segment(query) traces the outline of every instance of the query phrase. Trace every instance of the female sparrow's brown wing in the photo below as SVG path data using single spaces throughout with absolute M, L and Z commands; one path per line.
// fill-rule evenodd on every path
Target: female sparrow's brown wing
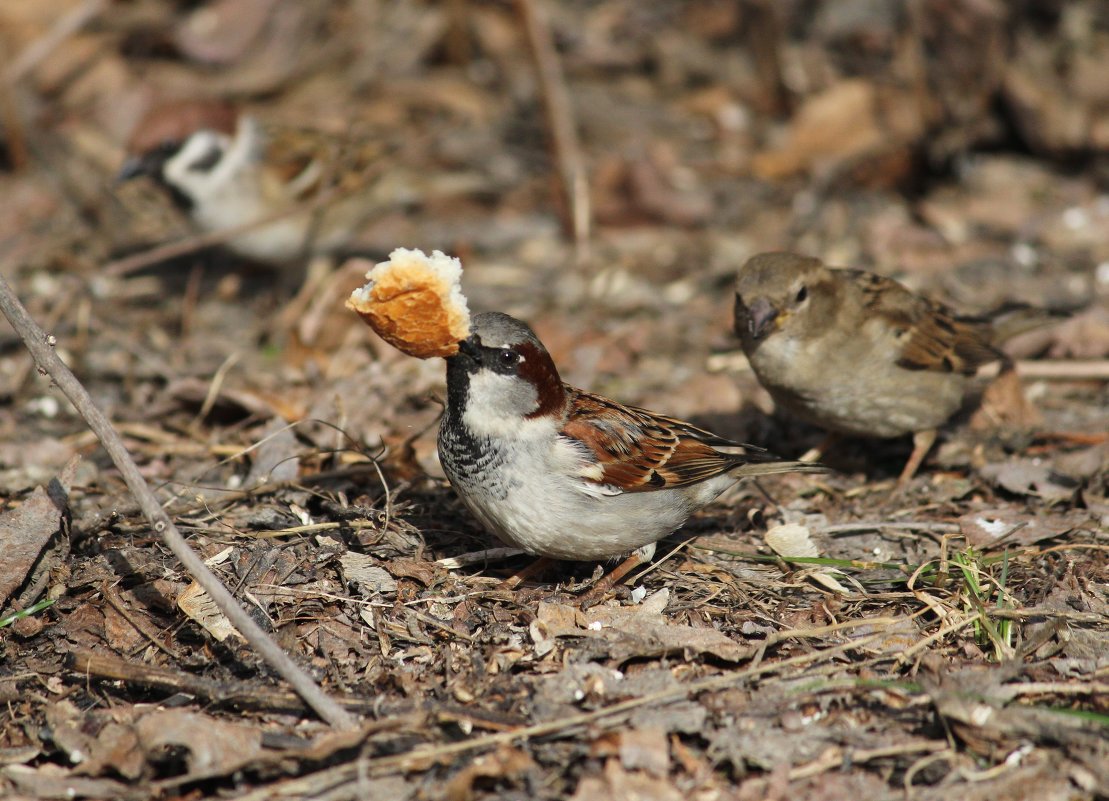
M 913 370 L 927 370 L 972 375 L 981 365 L 1004 358 L 1004 354 L 993 345 L 993 333 L 989 319 L 958 316 L 949 309 L 913 293 L 896 281 L 876 274 L 853 270 L 845 272 L 847 278 L 855 283 L 861 294 L 866 315 L 881 320 L 896 341 L 899 351 L 898 366 Z
M 562 436 L 578 444 L 591 461 L 581 474 L 588 481 L 624 492 L 650 491 L 692 485 L 732 471 L 737 475 L 756 475 L 801 470 L 824 470 L 817 464 L 781 461 L 761 449 L 732 442 L 685 422 L 638 408 L 625 406 L 609 399 L 567 386 L 566 391 L 569 398 L 569 414 L 561 432 Z M 713 446 L 742 447 L 746 453 L 720 452 Z

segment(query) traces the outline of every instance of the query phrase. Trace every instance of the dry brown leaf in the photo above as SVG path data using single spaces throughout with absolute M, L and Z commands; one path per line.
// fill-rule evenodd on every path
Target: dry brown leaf
M 0 515 L 0 541 L 4 544 L 0 553 L 0 609 L 23 582 L 52 536 L 60 530 L 63 517 L 67 512 L 67 495 L 79 460 L 74 458 L 66 466 L 57 480 L 46 489 L 39 487 L 19 506 Z
M 229 64 L 241 59 L 257 39 L 268 21 L 277 0 L 214 0 L 189 13 L 176 28 L 174 39 L 184 55 L 199 62 L 210 64 Z
M 618 753 L 623 767 L 628 770 L 644 770 L 658 777 L 666 777 L 670 769 L 670 756 L 668 740 L 664 729 L 656 727 L 643 727 L 620 732 Z
M 787 561 L 792 557 L 814 558 L 820 556 L 819 549 L 811 538 L 811 533 L 807 527 L 797 524 L 782 524 L 773 527 L 767 531 L 765 538 L 767 543 L 773 550 Z M 830 568 L 817 567 L 804 570 L 803 574 L 832 591 L 842 594 L 850 593 L 831 575 L 836 571 Z
M 184 614 L 199 624 L 217 640 L 222 642 L 232 635 L 242 639 L 242 635 L 238 631 L 217 607 L 215 603 L 199 584 L 194 581 L 179 594 L 177 601 L 178 606 Z
M 1079 488 L 1078 482 L 1055 471 L 1050 461 L 1037 458 L 1015 458 L 1004 462 L 992 463 L 983 466 L 980 470 L 982 476 L 1008 492 L 1020 495 L 1032 495 L 1048 501 L 1064 501 L 1073 497 Z
M 487 778 L 514 781 L 518 780 L 528 772 L 536 768 L 535 763 L 526 751 L 507 745 L 503 745 L 492 753 L 480 755 L 462 770 L 453 776 L 446 786 L 445 793 L 448 801 L 467 801 L 474 797 L 473 786 L 478 779 Z
M 752 165 L 757 176 L 768 179 L 779 179 L 798 173 L 823 168 L 874 149 L 883 143 L 883 134 L 876 119 L 877 93 L 873 84 L 864 79 L 848 79 L 833 85 L 821 93 L 806 98 L 792 120 L 785 143 L 779 147 L 765 150 L 755 156 Z
M 739 661 L 750 655 L 751 649 L 736 642 L 715 629 L 676 624 L 667 620 L 662 613 L 670 597 L 669 589 L 663 589 L 646 598 L 642 603 L 629 607 L 599 606 L 586 611 L 556 603 L 541 603 L 537 620 L 540 626 L 533 630 L 533 638 L 538 633 L 541 639 L 569 636 L 596 638 L 605 642 L 617 658 L 648 657 L 671 653 L 705 653 L 729 661 Z
M 346 580 L 358 586 L 363 596 L 367 597 L 379 594 L 396 594 L 397 586 L 395 579 L 371 557 L 366 555 L 348 551 L 341 556 L 339 560 Z
M 980 404 L 971 417 L 970 424 L 972 428 L 987 429 L 1002 426 L 1021 428 L 1029 428 L 1042 424 L 1043 418 L 1038 409 L 1027 399 L 1019 376 L 1015 370 L 1005 370 L 987 387 L 982 396 Z
M 130 653 L 148 641 L 136 627 L 111 605 L 105 605 L 104 612 L 105 638 L 109 646 L 114 650 L 121 653 Z
M 687 796 L 666 779 L 660 781 L 659 778 L 639 771 L 631 772 L 625 769 L 618 759 L 613 758 L 607 761 L 601 776 L 583 776 L 570 801 L 596 801 L 601 798 L 610 801 L 683 801 Z
M 1088 528 L 1092 531 L 1096 524 L 1091 514 L 1084 510 L 1073 510 L 1062 514 L 1040 515 L 1027 514 L 1008 509 L 993 509 L 973 512 L 962 515 L 958 520 L 961 532 L 970 544 L 982 549 L 996 545 L 1026 546 L 1057 537 L 1075 529 Z
M 134 724 L 139 744 L 150 760 L 155 761 L 162 753 L 183 749 L 187 752 L 188 775 L 191 780 L 228 775 L 248 764 L 262 753 L 262 732 L 258 727 L 229 723 L 217 718 L 183 709 L 160 710 L 144 716 Z

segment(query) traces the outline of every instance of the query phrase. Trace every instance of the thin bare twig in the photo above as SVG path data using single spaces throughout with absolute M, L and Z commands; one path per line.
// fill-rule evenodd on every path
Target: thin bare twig
M 821 528 L 820 532 L 824 534 L 834 534 L 849 533 L 861 531 L 874 531 L 883 529 L 932 532 L 941 533 L 956 533 L 960 531 L 959 524 L 937 521 L 854 521 L 846 523 L 829 525 Z
M 437 560 L 435 563 L 447 569 L 456 569 L 474 564 L 510 558 L 526 553 L 521 549 L 505 547 L 497 547 L 461 554 L 454 557 L 450 557 Z
M 541 0 L 517 0 L 517 7 L 524 25 L 529 45 L 533 56 L 547 120 L 550 127 L 553 147 L 569 217 L 567 227 L 573 236 L 578 264 L 587 261 L 592 215 L 587 177 L 582 157 L 575 119 L 559 58 L 546 17 L 540 6 Z
M 1062 359 L 1044 360 L 1021 360 L 1016 363 L 1016 370 L 1022 380 L 1048 380 L 1071 381 L 1096 380 L 1105 381 L 1109 380 L 1109 359 L 1096 359 L 1078 360 Z
M 236 601 L 227 589 L 188 545 L 147 484 L 112 424 L 95 404 L 83 386 L 54 351 L 55 339 L 44 332 L 31 318 L 4 277 L 0 273 L 0 309 L 22 339 L 38 366 L 63 392 L 93 431 L 121 473 L 131 492 L 154 530 L 252 647 L 285 679 L 317 714 L 333 726 L 352 729 L 355 720 L 320 688 L 277 644 Z

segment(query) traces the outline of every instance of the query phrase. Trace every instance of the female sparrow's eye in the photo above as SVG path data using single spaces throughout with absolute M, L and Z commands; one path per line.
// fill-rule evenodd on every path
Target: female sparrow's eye
M 795 303 L 800 303 L 807 299 L 808 295 L 807 287 L 802 286 L 798 291 L 795 297 Z

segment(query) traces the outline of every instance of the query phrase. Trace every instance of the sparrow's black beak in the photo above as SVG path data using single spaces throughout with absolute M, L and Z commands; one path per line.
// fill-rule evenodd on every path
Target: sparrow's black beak
M 475 334 L 459 342 L 459 354 L 468 357 L 473 360 L 479 361 L 481 353 L 481 345 L 480 340 Z
M 761 297 L 754 300 L 747 308 L 747 326 L 749 334 L 753 339 L 758 340 L 766 336 L 770 331 L 771 327 L 778 316 L 779 312 L 767 299 Z
M 157 177 L 160 173 L 166 159 L 157 152 L 136 156 L 128 157 L 115 177 L 115 185 L 117 186 L 138 177 L 145 176 Z

